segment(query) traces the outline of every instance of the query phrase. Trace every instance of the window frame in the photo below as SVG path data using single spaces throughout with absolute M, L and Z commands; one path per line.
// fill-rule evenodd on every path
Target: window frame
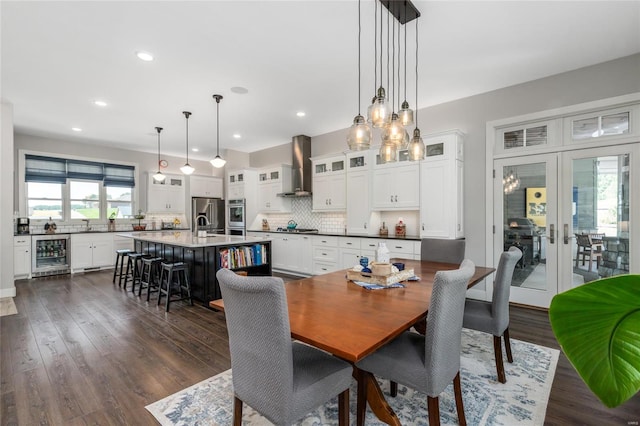
M 133 187 L 120 187 L 123 188 L 130 188 L 131 192 L 131 211 L 136 212 L 139 205 L 140 181 L 140 168 L 138 163 L 99 159 L 87 157 L 63 155 L 63 154 L 20 149 L 18 152 L 18 171 L 19 181 L 17 185 L 18 189 L 18 215 L 28 217 L 28 199 L 27 183 L 25 180 L 25 159 L 26 155 L 53 157 L 70 160 L 97 162 L 133 167 L 134 169 L 134 179 L 138 184 Z M 69 178 L 66 183 L 60 183 L 62 191 L 62 222 L 56 220 L 58 224 L 62 224 L 75 225 L 81 223 L 82 219 L 71 219 L 71 210 L 70 187 L 69 180 L 80 181 L 84 179 Z M 108 223 L 106 195 L 106 187 L 103 181 L 97 181 L 87 180 L 91 182 L 98 182 L 100 187 L 100 219 L 90 219 L 97 223 Z M 48 221 L 48 218 L 36 219 L 30 218 L 33 224 L 43 224 Z M 133 212 L 131 217 L 120 218 L 120 220 L 127 219 L 133 220 Z

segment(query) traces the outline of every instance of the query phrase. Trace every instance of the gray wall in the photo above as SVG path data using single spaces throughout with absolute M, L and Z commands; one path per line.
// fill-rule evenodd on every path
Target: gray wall
M 486 209 L 485 179 L 486 123 L 490 121 L 633 93 L 640 92 L 640 54 L 630 56 L 568 72 L 419 110 L 419 122 L 423 135 L 459 128 L 465 135 L 465 225 L 467 241 L 467 254 L 476 262 L 485 263 L 485 243 Z M 312 137 L 312 157 L 346 150 L 346 128 L 329 133 Z M 266 151 L 260 153 L 266 158 L 271 158 Z M 375 135 L 375 141 L 381 140 Z
M 157 154 L 118 149 L 107 146 L 98 146 L 90 144 L 85 144 L 15 133 L 14 156 L 16 171 L 18 167 L 18 153 L 21 149 L 48 153 L 53 154 L 72 155 L 100 161 L 110 161 L 136 163 L 138 164 L 140 174 L 136 186 L 139 199 L 139 204 L 137 208 L 146 211 L 146 196 L 147 184 L 144 172 L 157 171 Z M 224 177 L 224 169 L 216 169 L 207 161 L 197 160 L 190 158 L 190 164 L 196 169 L 194 173 L 196 175 Z M 186 160 L 182 157 L 173 157 L 162 154 L 162 158 L 167 160 L 169 164 L 167 168 L 163 169 L 163 173 L 182 175 L 180 168 Z M 16 187 L 14 198 L 15 210 L 18 210 L 18 192 Z
M 15 297 L 15 289 L 13 275 L 14 250 L 13 249 L 13 214 L 14 210 L 11 196 L 14 187 L 13 178 L 14 174 L 13 155 L 14 138 L 13 131 L 13 109 L 12 105 L 3 101 L 1 105 L 0 132 L 0 193 L 4 195 L 0 204 L 0 297 Z

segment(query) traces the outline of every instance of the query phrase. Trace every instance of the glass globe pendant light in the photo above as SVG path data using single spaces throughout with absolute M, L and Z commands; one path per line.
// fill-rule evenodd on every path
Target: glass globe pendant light
M 402 145 L 404 140 L 406 131 L 402 125 L 397 114 L 393 113 L 391 117 L 391 122 L 387 126 L 383 128 L 382 135 L 382 140 L 383 144 L 388 143 L 395 144 L 398 148 Z
M 226 162 L 219 154 L 219 107 L 220 101 L 224 97 L 221 95 L 214 94 L 213 97 L 216 101 L 217 119 L 217 148 L 216 153 L 217 153 L 216 157 L 209 162 L 216 168 L 220 168 L 224 166 Z
M 382 84 L 382 64 L 383 60 L 382 58 L 383 54 L 382 43 L 383 33 L 382 28 L 383 24 L 382 17 L 382 11 L 380 14 L 380 85 L 368 109 L 368 120 L 374 128 L 382 128 L 390 121 L 391 115 L 391 111 L 388 103 L 386 99 L 386 92 Z M 375 1 L 376 7 L 376 15 L 377 13 L 377 1 Z M 376 75 L 377 73 L 377 63 L 376 65 Z
M 162 182 L 164 181 L 166 176 L 160 171 L 160 134 L 163 129 L 164 128 L 159 127 L 155 127 L 158 137 L 158 171 L 153 175 L 153 179 L 158 182 Z
M 347 137 L 347 141 L 348 145 L 351 150 L 364 150 L 369 149 L 371 140 L 371 130 L 365 121 L 364 117 L 360 114 L 361 82 L 361 57 L 360 53 L 361 37 L 361 12 L 360 14 L 361 1 L 358 0 L 358 114 L 354 119 L 353 124 L 349 130 Z
M 190 175 L 196 170 L 189 164 L 188 155 L 189 150 L 188 145 L 188 121 L 190 114 L 192 113 L 187 111 L 183 111 L 183 113 L 186 119 L 186 163 L 179 169 L 186 175 Z
M 415 119 L 416 127 L 413 133 L 413 137 L 409 145 L 409 150 L 408 154 L 410 161 L 422 161 L 425 157 L 425 145 L 421 137 L 418 125 L 418 23 L 416 18 L 416 57 L 415 68 L 416 82 L 415 86 L 416 92 L 416 102 Z
M 407 60 L 407 30 L 405 22 L 404 31 L 404 97 L 405 99 L 402 104 L 398 115 L 401 122 L 403 126 L 409 126 L 414 123 L 413 110 L 409 109 L 409 104 L 406 99 L 407 99 L 407 66 L 406 68 Z M 406 14 L 406 2 L 405 4 L 405 16 Z
M 409 161 L 419 161 L 425 158 L 425 146 L 423 141 L 421 137 L 420 130 L 419 128 L 415 128 L 413 133 L 413 137 L 409 145 L 408 150 Z
M 386 163 L 397 162 L 397 146 L 392 143 L 383 143 L 380 147 L 379 153 L 380 163 L 384 164 Z

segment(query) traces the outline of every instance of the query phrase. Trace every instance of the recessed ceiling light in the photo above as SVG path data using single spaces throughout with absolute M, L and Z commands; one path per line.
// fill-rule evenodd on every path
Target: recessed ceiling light
M 238 94 L 246 94 L 248 93 L 248 89 L 238 86 L 237 86 L 230 88 L 231 92 Z
M 95 100 L 94 103 L 96 106 L 105 107 L 107 106 L 107 103 L 103 101 L 99 100 Z
M 237 133 L 233 134 L 233 137 L 236 139 L 240 139 L 241 137 L 241 135 Z
M 72 130 L 76 132 L 81 132 L 82 130 L 81 128 L 77 127 L 72 127 Z
M 153 61 L 154 59 L 153 55 L 147 52 L 142 51 L 138 51 L 137 53 L 136 51 L 136 56 L 141 60 L 146 62 Z
M 299 117 L 303 117 L 307 115 L 306 114 L 304 111 L 300 111 L 295 114 Z
M 198 152 L 200 150 L 197 148 L 192 148 L 193 153 L 194 152 Z

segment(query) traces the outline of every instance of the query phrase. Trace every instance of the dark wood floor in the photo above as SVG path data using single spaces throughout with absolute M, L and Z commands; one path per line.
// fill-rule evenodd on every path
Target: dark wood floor
M 0 318 L 1 425 L 150 425 L 157 424 L 144 406 L 225 370 L 230 368 L 226 328 L 223 315 L 196 305 L 192 307 L 180 302 L 172 305 L 170 314 L 166 314 L 153 302 L 149 304 L 112 284 L 110 271 L 17 281 L 15 302 L 19 314 Z M 548 406 L 546 425 L 637 425 L 640 420 L 640 394 L 615 410 L 606 409 L 592 394 L 577 375 L 565 357 L 561 354 Z M 511 308 L 511 334 L 513 338 L 557 348 L 545 312 L 516 307 Z

